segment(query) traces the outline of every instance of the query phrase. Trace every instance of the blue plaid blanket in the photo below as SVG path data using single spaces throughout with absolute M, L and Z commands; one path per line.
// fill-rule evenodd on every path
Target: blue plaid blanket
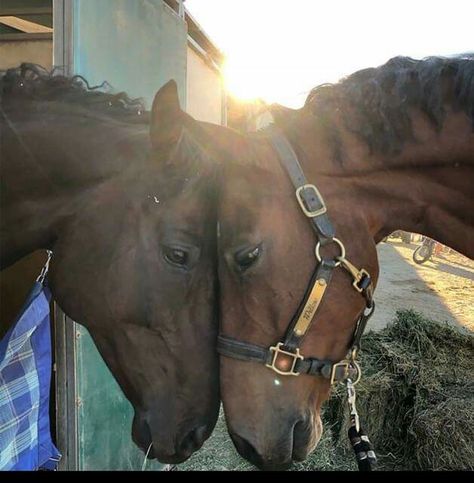
M 10 329 L 0 343 L 0 470 L 24 470 L 55 469 L 61 456 L 51 440 L 49 413 L 49 397 L 51 377 L 51 343 L 49 307 L 51 297 L 49 289 L 36 281 L 16 322 Z

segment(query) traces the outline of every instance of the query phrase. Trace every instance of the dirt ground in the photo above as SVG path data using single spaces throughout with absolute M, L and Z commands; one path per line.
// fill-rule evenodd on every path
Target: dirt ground
M 378 248 L 380 268 L 380 278 L 375 292 L 376 310 L 369 324 L 369 329 L 377 330 L 382 328 L 394 318 L 395 312 L 399 309 L 413 309 L 424 314 L 429 318 L 441 322 L 447 322 L 474 331 L 474 261 L 454 252 L 440 254 L 421 265 L 416 265 L 412 259 L 413 250 L 419 245 L 414 243 L 406 244 L 390 238 L 388 242 L 379 244 Z

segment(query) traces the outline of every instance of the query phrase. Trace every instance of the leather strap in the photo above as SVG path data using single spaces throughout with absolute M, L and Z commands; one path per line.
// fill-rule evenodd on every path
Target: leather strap
M 355 329 L 351 344 L 351 350 L 353 350 L 357 353 L 361 346 L 361 339 L 366 327 L 369 320 L 373 314 L 375 309 L 375 302 L 372 301 L 371 306 L 366 309 L 362 314 L 359 319 Z
M 290 350 L 294 350 L 302 344 L 303 340 L 311 326 L 320 303 L 323 297 L 325 288 L 329 285 L 335 265 L 335 261 L 327 261 L 323 260 L 317 267 L 313 274 L 305 294 L 287 330 L 284 340 L 284 346 Z M 320 289 L 318 294 L 318 287 Z
M 237 340 L 220 334 L 217 341 L 217 352 L 221 355 L 245 361 L 258 362 L 265 364 L 267 364 L 269 357 L 271 360 L 271 355 L 269 349 L 253 344 Z
M 274 125 L 271 130 L 271 142 L 288 174 L 296 190 L 308 185 L 308 188 L 302 189 L 299 195 L 303 202 L 309 212 L 325 211 L 319 215 L 309 218 L 319 240 L 323 246 L 328 243 L 330 243 L 335 236 L 335 230 L 326 212 L 326 207 L 322 198 L 317 189 L 313 185 L 309 185 L 293 148 L 285 136 Z
M 255 362 L 261 363 L 266 365 L 271 363 L 273 359 L 273 354 L 271 350 L 257 345 L 243 342 L 226 336 L 218 335 L 217 350 L 220 355 L 244 361 Z M 313 376 L 321 376 L 329 380 L 333 377 L 333 382 L 343 381 L 354 374 L 355 368 L 341 365 L 328 360 L 323 360 L 316 358 L 305 358 L 302 360 L 297 360 L 295 367 L 295 372 Z

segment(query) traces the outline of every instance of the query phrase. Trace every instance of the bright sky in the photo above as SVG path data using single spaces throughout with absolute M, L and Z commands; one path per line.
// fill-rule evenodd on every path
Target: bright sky
M 228 57 L 225 73 L 228 89 L 238 97 L 245 99 L 260 97 L 269 102 L 277 102 L 294 107 L 302 106 L 310 88 L 325 82 L 334 82 L 344 76 L 362 68 L 380 65 L 395 55 L 406 55 L 417 58 L 433 55 L 449 55 L 474 51 L 474 0 L 209 0 L 185 0 L 185 6 L 217 45 Z

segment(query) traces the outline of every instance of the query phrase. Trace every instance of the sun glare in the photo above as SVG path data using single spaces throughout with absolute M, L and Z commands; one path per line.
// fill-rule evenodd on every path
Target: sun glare
M 474 50 L 474 44 L 471 25 L 474 14 L 474 0 L 416 0 L 387 0 L 383 2 L 372 0 L 335 0 L 331 2 L 304 0 L 294 3 L 282 0 L 186 0 L 186 6 L 228 58 L 224 68 L 224 79 L 230 93 L 243 100 L 260 98 L 269 103 L 276 102 L 293 107 L 301 106 L 312 87 L 322 83 L 333 82 L 362 68 L 379 66 L 393 56 L 402 55 L 420 58 L 431 55 L 453 55 Z
M 229 59 L 227 59 L 224 64 L 223 69 L 223 74 L 226 87 L 229 92 L 238 99 L 245 101 L 255 100 L 264 92 L 261 85 L 253 80 L 248 69 L 246 69 Z

